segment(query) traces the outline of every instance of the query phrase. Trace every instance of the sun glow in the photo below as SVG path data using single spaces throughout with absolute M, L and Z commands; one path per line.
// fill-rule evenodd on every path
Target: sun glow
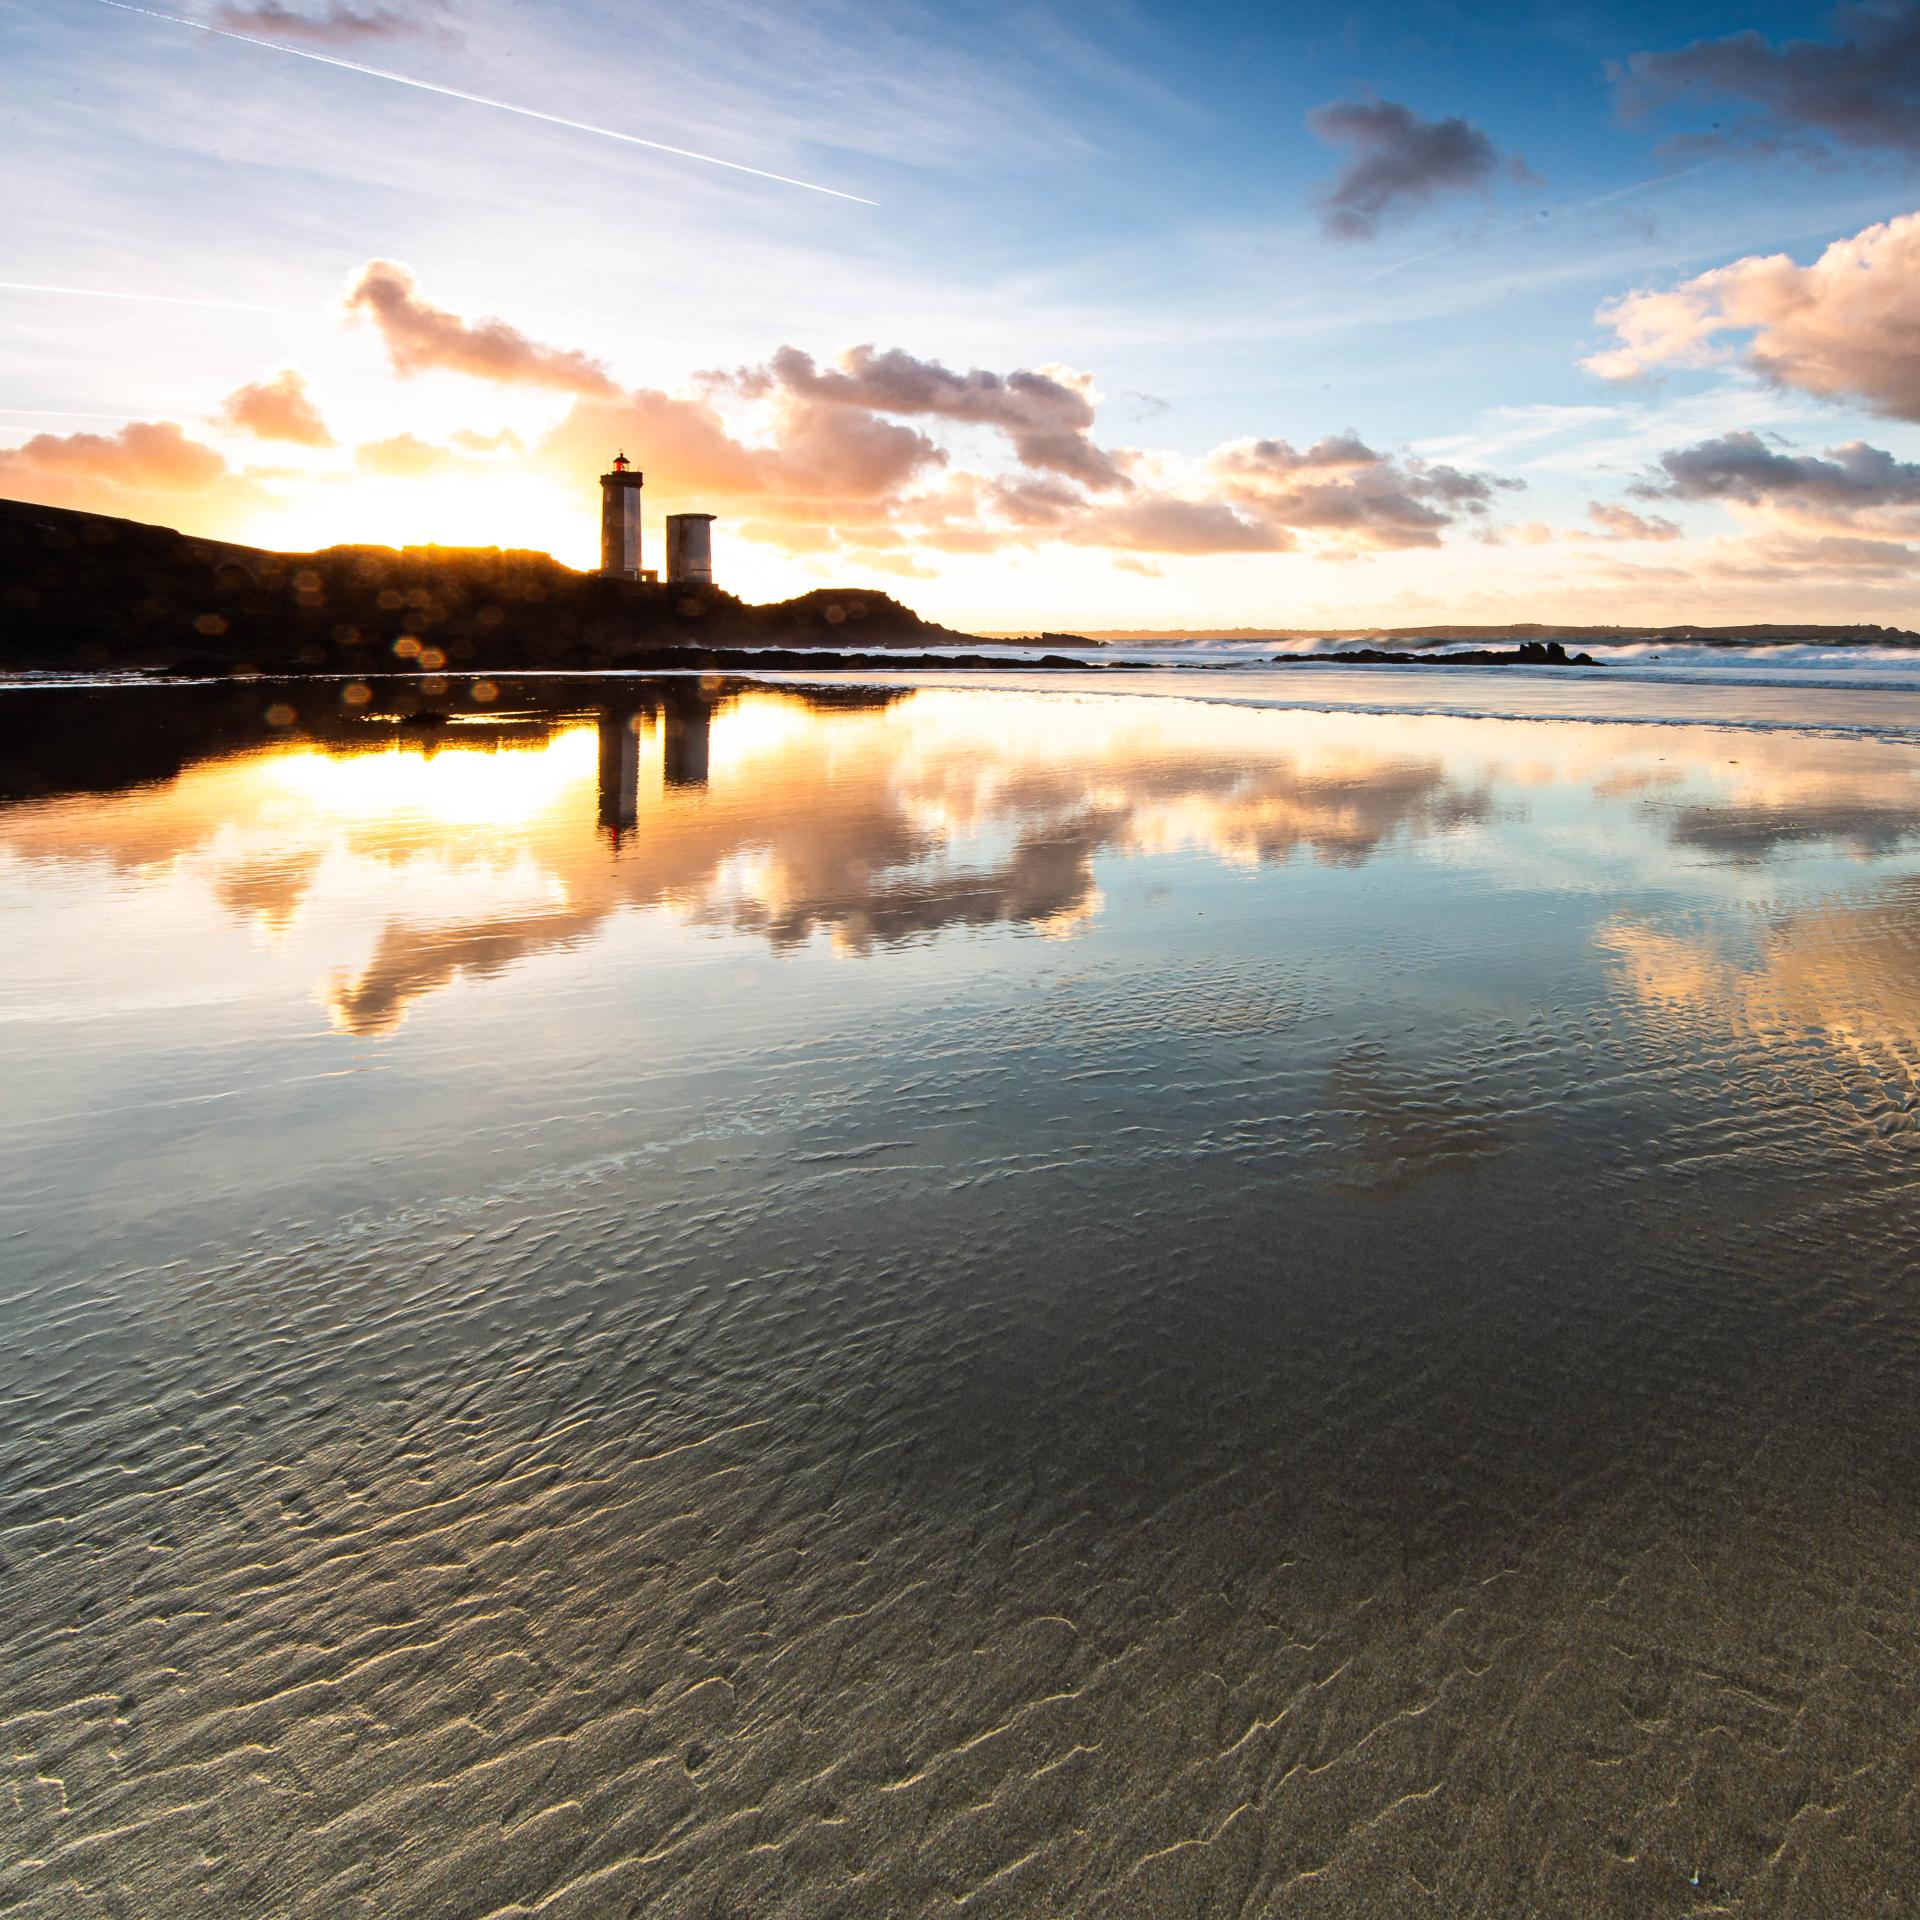
M 338 545 L 497 547 L 549 553 L 563 564 L 584 569 L 596 564 L 592 502 L 583 503 L 566 489 L 503 462 L 494 470 L 405 478 L 355 477 L 349 485 L 322 481 L 279 496 L 259 510 L 246 529 L 247 538 L 288 552 L 311 552 Z
M 411 817 L 461 827 L 524 825 L 558 807 L 578 805 L 581 787 L 594 779 L 599 745 L 594 727 L 568 727 L 538 747 L 429 746 L 402 741 L 376 751 L 337 755 L 317 749 L 281 753 L 262 763 L 260 774 L 323 815 L 336 818 Z

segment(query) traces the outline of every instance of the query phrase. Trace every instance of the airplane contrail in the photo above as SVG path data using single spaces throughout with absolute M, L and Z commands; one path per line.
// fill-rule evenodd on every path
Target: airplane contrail
M 212 299 L 164 295 L 133 291 L 86 288 L 40 283 L 17 283 L 0 281 L 0 291 L 32 293 L 266 313 L 286 312 L 284 308 Z
M 320 53 L 213 26 L 207 23 L 118 0 L 99 0 L 99 4 L 118 10 L 438 95 L 741 173 L 868 206 L 878 206 L 875 201 L 856 194 L 623 132 Z

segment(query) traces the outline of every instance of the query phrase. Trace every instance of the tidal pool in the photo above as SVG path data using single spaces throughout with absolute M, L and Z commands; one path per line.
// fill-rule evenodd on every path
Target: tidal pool
M 1382 676 L 1314 670 L 1303 706 L 1275 676 L 1004 684 L 503 680 L 423 721 L 415 685 L 0 692 L 0 1909 L 39 1916 L 1912 1914 L 1920 1899 L 1920 694 L 1824 690 L 1801 728 L 1787 694 L 1555 681 L 1542 719 L 1517 678 L 1477 713 L 1465 677 L 1396 713 Z

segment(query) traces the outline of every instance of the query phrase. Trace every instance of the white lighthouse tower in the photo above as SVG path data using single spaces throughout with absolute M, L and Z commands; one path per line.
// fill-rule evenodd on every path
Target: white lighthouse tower
M 641 504 L 644 475 L 632 469 L 623 451 L 616 456 L 609 471 L 599 478 L 603 493 L 601 575 L 637 581 L 642 578 Z

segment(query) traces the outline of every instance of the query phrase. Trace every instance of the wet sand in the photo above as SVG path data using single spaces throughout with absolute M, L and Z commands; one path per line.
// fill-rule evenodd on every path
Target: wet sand
M 0 1408 L 1 1903 L 37 1914 L 1903 1915 L 1920 1906 L 1919 1290 L 1920 752 L 1899 741 L 1200 709 L 1183 703 L 926 693 L 861 713 L 763 697 L 714 714 L 703 782 L 670 783 L 663 721 L 641 739 L 631 821 L 605 825 L 607 761 L 590 732 L 529 720 L 518 809 L 487 822 L 445 751 L 366 761 L 349 808 L 328 774 L 227 755 L 123 795 L 49 796 L 0 813 L 0 912 L 14 941 Z

